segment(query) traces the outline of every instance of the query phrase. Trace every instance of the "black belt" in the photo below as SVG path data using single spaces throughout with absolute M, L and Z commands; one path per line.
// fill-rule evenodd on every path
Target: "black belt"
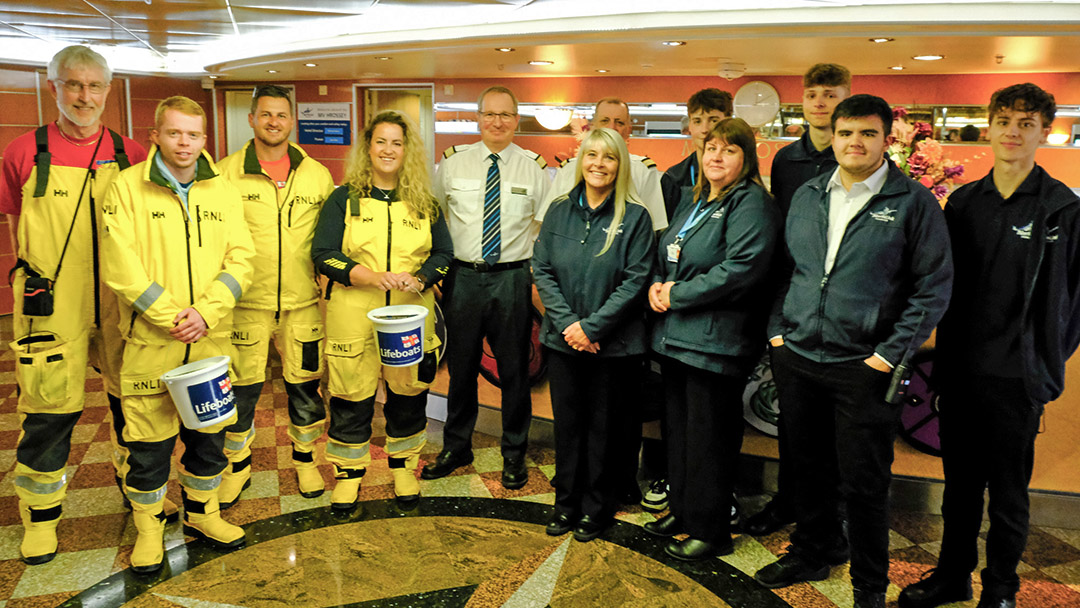
M 495 272 L 514 269 L 527 268 L 530 262 L 529 260 L 522 260 L 511 262 L 502 262 L 494 264 L 490 264 L 485 262 L 470 262 L 454 259 L 452 264 L 459 267 L 468 268 L 477 272 Z

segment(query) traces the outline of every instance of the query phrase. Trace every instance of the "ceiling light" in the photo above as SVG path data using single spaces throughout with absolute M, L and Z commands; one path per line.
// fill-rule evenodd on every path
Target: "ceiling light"
M 890 66 L 889 69 L 893 70 L 900 71 L 905 69 L 904 66 L 900 65 L 896 65 L 894 66 Z
M 878 37 L 874 38 L 870 38 L 869 41 L 876 43 L 886 43 L 894 41 L 894 38 L 886 37 Z
M 547 66 L 555 64 L 553 61 L 545 60 L 533 60 L 528 63 L 534 66 Z
M 211 79 L 215 79 L 220 78 L 216 75 L 209 75 L 208 77 Z
M 549 107 L 537 108 L 535 115 L 536 120 L 545 128 L 551 130 L 556 130 L 561 129 L 569 123 L 573 116 L 573 111 L 571 108 Z
M 661 43 L 665 46 L 667 46 L 676 47 L 685 45 L 687 43 L 684 41 L 665 41 Z
M 606 69 L 596 69 L 595 71 L 599 73 L 607 73 L 610 71 Z
M 392 59 L 391 57 L 387 56 L 375 56 L 374 58 L 377 60 L 383 61 L 387 61 Z
M 317 64 L 315 63 L 305 63 L 305 67 L 317 67 Z
M 495 48 L 496 51 L 506 53 L 515 51 L 516 50 L 512 47 L 499 47 Z
M 945 56 L 941 55 L 931 54 L 924 55 L 913 56 L 912 59 L 922 61 L 934 61 L 943 59 Z
M 1065 133 L 1052 133 L 1047 136 L 1047 142 L 1052 145 L 1062 145 L 1068 142 L 1069 134 Z
M 271 74 L 275 74 L 279 72 L 276 70 L 267 70 L 267 72 Z

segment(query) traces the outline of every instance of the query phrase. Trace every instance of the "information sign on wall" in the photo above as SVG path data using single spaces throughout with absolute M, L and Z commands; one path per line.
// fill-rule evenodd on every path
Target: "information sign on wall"
M 308 144 L 334 145 L 351 145 L 351 140 L 350 103 L 298 103 L 299 144 L 303 145 Z

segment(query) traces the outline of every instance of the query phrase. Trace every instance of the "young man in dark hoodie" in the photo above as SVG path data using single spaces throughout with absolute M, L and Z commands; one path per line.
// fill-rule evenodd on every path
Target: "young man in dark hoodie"
M 1020 581 L 1015 572 L 1026 544 L 1029 522 L 1028 484 L 1031 480 L 1035 442 L 1044 405 L 1062 394 L 1066 361 L 1080 343 L 1080 198 L 1035 163 L 1037 148 L 1046 141 L 1056 110 L 1054 97 L 1031 83 L 1010 86 L 994 93 L 989 104 L 989 138 L 995 159 L 991 174 L 952 193 L 944 210 L 952 241 L 956 276 L 952 301 L 938 331 L 935 373 L 940 393 L 940 432 L 946 485 L 943 498 L 944 535 L 936 568 L 923 580 L 904 589 L 898 598 L 901 608 L 926 608 L 972 598 L 971 574 L 978 563 L 977 541 L 983 517 L 983 492 L 989 488 L 989 529 L 986 539 L 986 567 L 981 573 L 983 588 L 978 608 L 1014 608 Z

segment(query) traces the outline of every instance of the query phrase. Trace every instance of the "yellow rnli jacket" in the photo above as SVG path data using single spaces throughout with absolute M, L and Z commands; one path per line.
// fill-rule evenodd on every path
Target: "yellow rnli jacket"
M 320 298 L 314 267 L 310 255 L 312 238 L 323 202 L 334 189 L 333 179 L 326 167 L 306 154 L 300 147 L 290 143 L 288 150 L 290 169 L 287 184 L 280 189 L 260 165 L 253 142 L 249 141 L 243 148 L 222 160 L 217 165 L 221 175 L 235 185 L 242 197 L 245 217 L 257 254 L 253 261 L 252 281 L 238 305 L 244 308 L 281 311 L 301 308 L 315 303 Z
M 160 344 L 174 341 L 168 332 L 176 315 L 186 307 L 194 307 L 206 322 L 212 336 L 227 336 L 231 328 L 232 310 L 250 283 L 254 247 L 244 221 L 240 195 L 232 184 L 220 177 L 212 160 L 205 150 L 198 160 L 195 181 L 188 193 L 188 210 L 153 162 L 159 150 L 152 146 L 147 161 L 121 172 L 111 185 L 103 209 L 105 230 L 102 240 L 102 272 L 104 281 L 118 296 L 120 312 L 120 331 L 128 342 L 140 344 Z

